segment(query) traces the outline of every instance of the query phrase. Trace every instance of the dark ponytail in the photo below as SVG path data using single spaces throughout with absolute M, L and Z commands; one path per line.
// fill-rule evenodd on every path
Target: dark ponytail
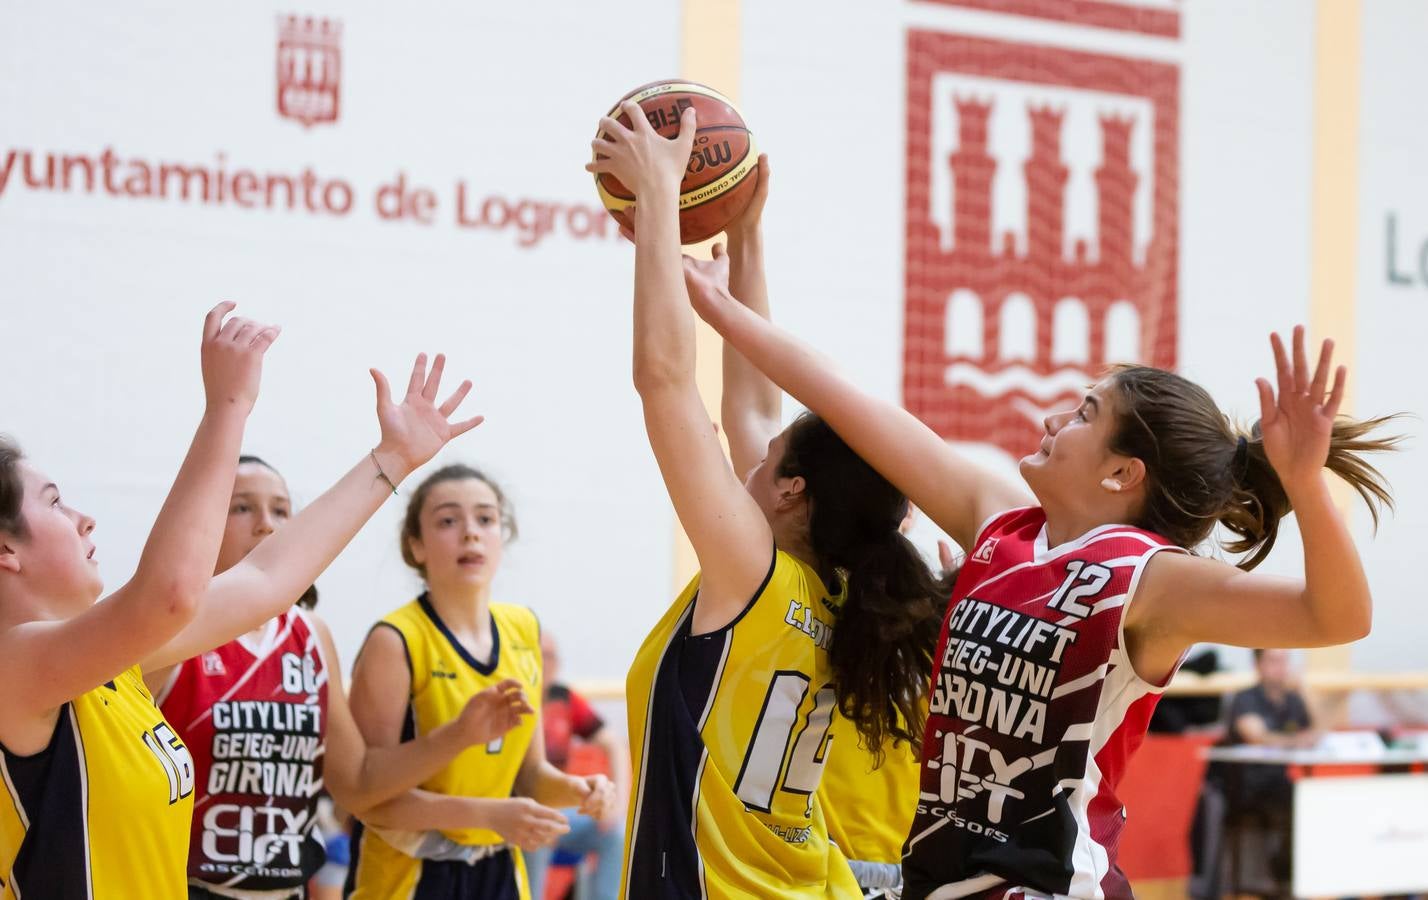
M 1223 415 L 1205 390 L 1180 376 L 1152 367 L 1124 366 L 1113 369 L 1119 423 L 1109 445 L 1113 453 L 1140 459 L 1147 468 L 1147 501 L 1137 526 L 1161 535 L 1181 547 L 1193 548 L 1208 538 L 1217 522 L 1237 537 L 1222 544 L 1227 551 L 1246 555 L 1237 565 L 1246 572 L 1261 563 L 1275 544 L 1282 519 L 1292 511 L 1287 494 L 1267 456 L 1258 423 L 1244 434 Z M 1391 416 L 1360 421 L 1341 416 L 1333 425 L 1326 468 L 1348 483 L 1367 504 L 1377 528 L 1380 506 L 1392 508 L 1391 493 L 1381 473 L 1364 459 L 1362 454 L 1391 450 L 1402 440 L 1401 436 L 1373 437 L 1369 435 L 1395 418 Z
M 825 580 L 834 585 L 840 577 L 846 583 L 846 595 L 829 650 L 841 713 L 854 724 L 865 744 L 880 764 L 885 744 L 906 741 L 919 750 L 925 718 L 924 705 L 932 659 L 948 592 L 898 528 L 908 509 L 907 499 L 850 449 L 823 419 L 805 412 L 788 428 L 786 449 L 777 473 L 782 477 L 804 477 L 809 504 L 809 540 Z

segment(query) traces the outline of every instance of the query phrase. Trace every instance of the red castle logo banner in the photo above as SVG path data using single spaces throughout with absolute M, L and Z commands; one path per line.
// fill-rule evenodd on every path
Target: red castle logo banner
M 288 16 L 279 18 L 277 52 L 277 106 L 280 116 L 298 121 L 306 127 L 319 123 L 336 123 L 340 109 L 341 51 L 341 23 L 334 20 Z
M 1036 448 L 1047 412 L 1074 406 L 1081 392 L 1111 363 L 1138 362 L 1172 369 L 1177 358 L 1179 70 L 1174 64 L 922 30 L 908 34 L 904 406 L 948 440 L 991 444 L 1018 458 Z

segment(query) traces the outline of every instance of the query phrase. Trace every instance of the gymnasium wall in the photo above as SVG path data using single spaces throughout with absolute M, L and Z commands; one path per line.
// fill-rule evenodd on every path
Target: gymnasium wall
M 447 351 L 452 375 L 476 381 L 469 407 L 489 420 L 441 456 L 487 468 L 515 499 L 523 537 L 508 549 L 497 596 L 533 606 L 561 639 L 571 677 L 618 678 L 676 581 L 673 523 L 629 381 L 631 252 L 604 218 L 583 165 L 596 117 L 631 86 L 682 72 L 681 5 L 657 0 L 396 5 L 310 1 L 306 6 L 195 7 L 170 3 L 6 5 L 0 43 L 0 374 L 7 387 L 0 429 L 15 435 L 79 508 L 96 515 L 103 571 L 113 586 L 128 575 L 201 409 L 196 343 L 201 313 L 220 298 L 239 300 L 242 313 L 283 323 L 246 445 L 285 472 L 300 502 L 312 498 L 376 440 L 368 365 L 399 381 L 417 350 Z M 1425 409 L 1428 381 L 1411 367 L 1428 325 L 1428 125 L 1411 111 L 1428 67 L 1415 44 L 1428 12 L 1411 0 L 1364 0 L 1356 113 L 1338 127 L 1358 132 L 1356 168 L 1332 176 L 1357 199 L 1357 241 L 1316 248 L 1312 227 L 1324 177 L 1316 165 L 1316 5 L 1298 0 L 1080 0 L 775 3 L 724 2 L 739 15 L 740 106 L 776 170 L 767 223 L 774 314 L 873 391 L 909 404 L 979 456 L 1010 467 L 1042 409 L 1104 362 L 1133 357 L 1178 366 L 1244 420 L 1256 416 L 1253 377 L 1268 373 L 1267 331 L 1329 320 L 1309 306 L 1316 264 L 1326 252 L 1350 271 L 1358 290 L 1341 298 L 1358 412 Z M 1365 514 L 1354 512 L 1377 598 L 1377 630 L 1353 652 L 1360 668 L 1418 668 L 1427 631 L 1412 560 L 1428 525 L 1428 477 L 1416 446 L 1386 463 L 1401 505 L 1369 543 Z M 417 586 L 394 552 L 401 503 L 392 501 L 321 580 L 322 605 L 349 664 L 366 628 Z M 336 76 L 312 85 L 283 74 L 286 59 L 328 59 Z M 1266 568 L 1290 573 L 1300 568 L 1293 528 Z M 961 121 L 987 115 L 986 146 L 962 146 Z M 958 225 L 958 184 L 964 205 L 983 189 L 989 206 Z M 1074 298 L 1048 272 L 1075 275 Z M 1046 205 L 1064 176 L 1064 208 Z M 936 534 L 924 521 L 916 536 L 929 549 Z

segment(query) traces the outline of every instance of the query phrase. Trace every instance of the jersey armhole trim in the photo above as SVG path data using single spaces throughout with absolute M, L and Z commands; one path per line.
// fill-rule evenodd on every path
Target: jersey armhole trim
M 1125 659 L 1127 666 L 1138 681 L 1148 686 L 1156 693 L 1163 692 L 1188 656 L 1191 648 L 1187 647 L 1180 655 L 1170 669 L 1169 673 L 1159 682 L 1146 679 L 1132 664 L 1125 635 L 1125 624 L 1129 615 L 1131 605 L 1134 601 L 1143 575 L 1150 561 L 1161 552 L 1173 552 L 1189 555 L 1185 549 L 1174 545 L 1162 545 L 1149 549 L 1137 563 L 1128 589 L 1117 628 L 1117 649 Z
M 415 694 L 415 670 L 412 658 L 405 634 L 395 624 L 385 621 L 379 621 L 372 626 L 368 633 L 368 639 L 375 633 L 378 628 L 387 628 L 394 632 L 401 641 L 409 675 L 409 698 Z M 359 650 L 358 657 L 362 654 Z
M 776 544 L 772 548 L 771 558 L 768 570 L 762 581 L 743 608 L 734 618 L 721 627 L 697 634 L 692 631 L 692 608 L 697 604 L 699 595 L 697 590 L 691 604 L 690 629 L 689 637 L 707 637 L 719 634 L 733 628 L 751 611 L 768 587 L 776 570 L 779 551 Z

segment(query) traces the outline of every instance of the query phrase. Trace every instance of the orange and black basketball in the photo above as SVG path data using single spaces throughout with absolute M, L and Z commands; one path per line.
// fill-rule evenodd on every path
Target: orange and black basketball
M 733 102 L 708 86 L 688 81 L 670 80 L 655 82 L 633 90 L 614 105 L 608 115 L 629 126 L 628 118 L 620 111 L 620 104 L 631 98 L 639 103 L 654 130 L 668 139 L 677 136 L 683 109 L 694 107 L 698 128 L 679 197 L 680 240 L 685 245 L 705 240 L 719 233 L 749 205 L 756 183 L 757 154 L 751 135 Z M 636 201 L 633 192 L 611 174 L 596 174 L 596 188 L 606 208 L 616 220 L 627 227 L 630 223 L 624 211 Z

